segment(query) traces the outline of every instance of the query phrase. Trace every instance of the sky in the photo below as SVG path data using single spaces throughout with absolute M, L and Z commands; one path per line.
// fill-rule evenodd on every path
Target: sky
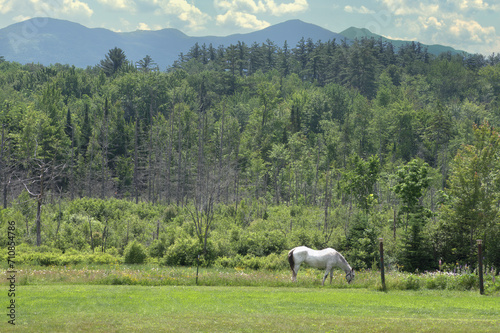
M 167 28 L 176 28 L 191 36 L 205 36 L 209 35 L 224 36 L 236 33 L 245 33 L 265 28 L 272 25 L 292 19 L 297 19 L 318 25 L 334 32 L 340 32 L 352 26 L 366 28 L 372 32 L 393 39 L 415 40 L 427 44 L 442 44 L 473 53 L 480 53 L 487 55 L 500 52 L 500 4 L 500 0 L 373 0 L 369 1 L 351 0 L 0 0 L 0 28 L 35 17 L 49 17 L 74 21 L 91 28 L 101 27 L 120 32 L 140 30 L 157 30 Z

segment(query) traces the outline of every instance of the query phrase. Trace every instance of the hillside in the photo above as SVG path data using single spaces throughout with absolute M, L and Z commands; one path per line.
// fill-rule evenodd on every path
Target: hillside
M 396 50 L 402 46 L 412 43 L 412 41 L 405 40 L 401 40 L 389 39 L 380 35 L 373 33 L 366 28 L 362 28 L 350 27 L 339 34 L 349 40 L 368 38 L 372 38 L 377 40 L 381 38 L 383 41 L 391 42 Z M 420 44 L 431 54 L 438 55 L 442 53 L 449 52 L 452 54 L 460 54 L 466 52 L 464 51 L 457 50 L 451 47 L 437 44 L 432 45 Z
M 171 265 L 190 265 L 202 248 L 207 260 L 238 264 L 238 258 L 280 257 L 284 251 L 300 244 L 315 248 L 331 247 L 340 250 L 356 269 L 370 268 L 377 259 L 378 237 L 384 237 L 390 264 L 411 272 L 435 269 L 438 262 L 473 265 L 477 257 L 475 239 L 484 239 L 485 265 L 500 268 L 500 216 L 497 202 L 500 195 L 500 138 L 495 128 L 500 127 L 500 56 L 486 58 L 479 55 L 433 57 L 420 48 L 409 48 L 397 53 L 390 45 L 363 38 L 350 43 L 306 42 L 285 52 L 271 43 L 214 49 L 192 48 L 167 71 L 154 71 L 145 64 L 130 67 L 119 50 L 111 51 L 102 69 L 65 66 L 22 65 L 0 58 L 0 121 L 3 126 L 0 144 L 0 196 L 3 200 L 2 220 L 19 222 L 17 237 L 22 243 L 52 246 L 60 251 L 90 251 L 101 244 L 101 250 L 122 251 L 135 239 Z M 50 34 L 68 35 L 94 33 L 94 45 L 102 45 L 105 35 L 141 49 L 159 37 L 196 41 L 177 31 L 140 32 L 117 34 L 58 21 L 37 30 L 42 46 L 65 49 Z M 0 229 L 6 236 L 8 223 L 2 223 Z M 6 248 L 8 237 L 2 238 L 0 244 Z M 79 35 L 82 45 L 89 36 Z
M 170 66 L 177 60 L 180 53 L 187 53 L 194 43 L 211 45 L 216 48 L 220 45 L 227 46 L 241 41 L 249 46 L 255 43 L 261 44 L 269 40 L 281 48 L 286 40 L 290 48 L 295 47 L 301 38 L 310 39 L 314 42 L 334 40 L 338 42 L 346 38 L 351 41 L 356 38 L 369 37 L 380 38 L 366 29 L 350 28 L 340 34 L 335 33 L 313 24 L 303 22 L 299 20 L 292 20 L 277 24 L 261 30 L 245 34 L 235 34 L 223 37 L 215 36 L 193 37 L 187 35 L 176 29 L 165 29 L 154 31 L 139 31 L 119 33 L 100 28 L 88 28 L 80 24 L 68 21 L 49 18 L 34 18 L 29 20 L 14 24 L 0 30 L 0 46 L 1 54 L 6 60 L 22 63 L 36 63 L 47 65 L 58 63 L 74 65 L 81 68 L 98 64 L 108 50 L 114 47 L 123 49 L 129 60 L 137 61 L 149 54 L 162 70 Z M 429 52 L 433 54 L 450 51 L 454 53 L 459 52 L 449 47 L 434 45 L 429 47 Z M 406 43 L 405 41 L 392 41 L 397 47 Z

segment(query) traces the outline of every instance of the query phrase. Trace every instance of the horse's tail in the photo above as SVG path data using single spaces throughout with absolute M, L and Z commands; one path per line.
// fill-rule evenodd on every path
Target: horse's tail
M 288 259 L 290 266 L 290 267 L 293 273 L 295 264 L 294 261 L 293 253 L 295 249 L 295 248 L 291 250 L 290 250 L 288 254 Z

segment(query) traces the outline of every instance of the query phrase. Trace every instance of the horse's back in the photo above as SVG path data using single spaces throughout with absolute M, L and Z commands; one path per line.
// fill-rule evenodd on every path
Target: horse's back
M 322 250 L 314 250 L 304 246 L 300 246 L 293 249 L 293 254 L 298 260 L 296 261 L 304 262 L 312 267 L 319 268 L 324 268 L 335 259 L 335 254 L 336 256 L 337 251 L 331 248 L 327 248 Z

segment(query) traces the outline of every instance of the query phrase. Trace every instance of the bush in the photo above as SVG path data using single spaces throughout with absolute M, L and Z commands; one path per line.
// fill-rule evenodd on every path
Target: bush
M 479 286 L 479 277 L 476 275 L 471 273 L 468 273 L 461 275 L 458 277 L 457 286 L 459 290 L 471 290 L 474 288 L 478 288 Z
M 420 289 L 420 279 L 418 276 L 411 274 L 406 278 L 404 285 L 406 290 L 416 290 Z
M 214 265 L 217 267 L 232 268 L 237 268 L 256 269 L 254 270 L 261 269 L 273 270 L 286 269 L 288 266 L 288 261 L 283 258 L 287 258 L 283 253 L 280 255 L 273 253 L 266 257 L 257 257 L 251 254 L 248 254 L 244 256 L 238 254 L 232 257 L 223 257 L 217 258 Z
M 262 232 L 252 232 L 245 235 L 241 236 L 236 232 L 233 231 L 232 238 L 237 239 L 236 244 L 237 252 L 242 255 L 246 255 L 248 254 L 259 257 L 268 255 L 272 253 L 280 252 L 286 249 L 286 239 L 284 235 L 278 231 Z
M 181 238 L 176 240 L 174 244 L 168 248 L 164 256 L 164 260 L 162 262 L 163 265 L 186 266 L 192 266 L 197 264 L 197 256 L 202 253 L 200 243 L 196 239 L 192 238 Z
M 150 257 L 159 258 L 163 257 L 166 250 L 166 246 L 164 242 L 160 240 L 154 240 L 152 244 L 149 247 L 149 255 Z
M 450 280 L 451 279 L 449 275 L 445 273 L 436 273 L 432 274 L 426 279 L 425 284 L 427 289 L 436 289 L 443 290 L 447 289 L 448 285 L 448 280 Z
M 119 262 L 118 258 L 115 257 L 108 253 L 96 253 L 88 256 L 88 263 L 91 264 L 93 263 L 98 264 L 115 264 Z
M 34 262 L 38 262 L 41 266 L 48 266 L 57 265 L 59 261 L 59 255 L 55 253 L 45 252 L 41 252 L 43 253 L 37 253 L 37 257 Z
M 125 249 L 124 254 L 124 262 L 128 264 L 140 264 L 144 263 L 147 256 L 146 251 L 143 245 L 134 240 L 133 242 L 128 245 Z

